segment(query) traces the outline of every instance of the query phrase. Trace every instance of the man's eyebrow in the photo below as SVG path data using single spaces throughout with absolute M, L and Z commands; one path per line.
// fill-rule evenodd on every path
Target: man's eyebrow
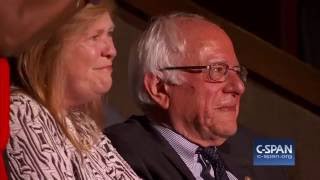
M 226 60 L 223 58 L 213 58 L 209 59 L 208 63 L 210 64 L 221 63 L 226 63 Z

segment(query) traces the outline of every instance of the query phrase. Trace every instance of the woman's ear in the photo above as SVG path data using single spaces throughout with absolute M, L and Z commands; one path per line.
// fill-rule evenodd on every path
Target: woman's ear
M 169 96 L 167 90 L 167 85 L 165 82 L 155 75 L 151 73 L 147 73 L 144 77 L 144 86 L 145 88 L 152 100 L 162 108 L 164 109 L 168 109 L 169 105 Z

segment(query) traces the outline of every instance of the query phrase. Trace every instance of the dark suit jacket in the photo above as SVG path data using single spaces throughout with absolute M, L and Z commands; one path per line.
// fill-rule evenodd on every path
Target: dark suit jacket
M 144 179 L 175 180 L 185 179 L 194 180 L 192 173 L 184 163 L 180 157 L 160 133 L 151 126 L 149 120 L 142 116 L 133 116 L 124 123 L 112 126 L 106 129 L 105 133 L 112 142 L 113 145 L 127 162 L 128 162 L 138 175 Z M 222 157 L 228 168 L 239 180 L 243 180 L 245 176 L 251 177 L 254 180 L 283 180 L 287 179 L 286 169 L 278 167 L 256 167 L 252 165 L 252 151 L 253 147 L 252 143 L 253 138 L 249 131 L 240 127 L 236 135 L 229 139 L 220 147 L 219 147 Z

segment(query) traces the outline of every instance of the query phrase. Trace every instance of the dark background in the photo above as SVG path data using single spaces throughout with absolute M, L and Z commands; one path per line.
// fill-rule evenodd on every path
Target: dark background
M 257 1 L 253 0 L 238 1 L 230 0 L 193 0 L 193 1 L 227 20 L 228 20 L 276 46 L 295 56 L 306 63 L 320 69 L 320 49 L 318 43 L 320 39 L 319 31 L 320 33 L 320 9 L 319 2 L 310 0 L 261 0 Z

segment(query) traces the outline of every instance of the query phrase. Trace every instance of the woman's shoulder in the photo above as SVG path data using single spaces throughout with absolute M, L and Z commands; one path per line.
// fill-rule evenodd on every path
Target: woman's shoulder
M 16 92 L 11 93 L 10 98 L 10 126 L 13 128 L 21 128 L 21 126 L 25 126 L 29 125 L 36 126 L 45 126 L 55 128 L 53 129 L 57 128 L 57 125 L 53 119 L 53 118 L 50 112 L 42 105 L 33 98 L 27 94 L 23 92 L 16 91 Z
M 11 91 L 10 98 L 10 103 L 11 105 L 15 105 L 18 106 L 27 104 L 38 105 L 37 101 L 31 97 L 31 96 L 24 92 L 19 90 L 18 91 L 14 90 L 16 91 Z
M 17 114 L 22 115 L 27 113 L 28 114 L 32 114 L 33 116 L 37 116 L 40 112 L 48 114 L 49 113 L 42 105 L 29 95 L 21 91 L 13 91 L 10 96 L 10 111 L 11 115 L 13 114 Z

